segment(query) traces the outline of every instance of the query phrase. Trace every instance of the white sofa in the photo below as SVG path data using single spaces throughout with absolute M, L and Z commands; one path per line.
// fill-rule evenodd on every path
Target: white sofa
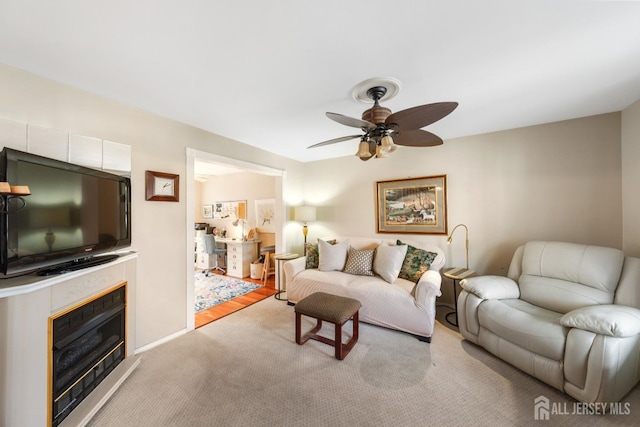
M 461 281 L 462 290 L 458 302 L 459 329 L 465 338 L 531 375 L 582 402 L 593 403 L 619 402 L 640 380 L 640 258 L 626 257 L 618 249 L 559 242 L 528 242 L 515 251 L 507 276 L 478 276 Z
M 321 271 L 323 254 L 320 249 L 320 268 L 306 268 L 306 256 L 285 263 L 283 267 L 286 283 L 287 298 L 290 304 L 294 304 L 310 294 L 318 291 L 358 299 L 362 305 L 359 315 L 361 321 L 413 334 L 423 341 L 430 342 L 434 327 L 436 298 L 441 295 L 441 280 L 440 271 L 445 262 L 444 254 L 440 248 L 425 245 L 418 242 L 400 238 L 401 242 L 421 250 L 432 252 L 435 256 L 428 269 L 415 275 L 417 282 L 401 278 L 390 278 L 391 282 L 385 280 L 378 274 L 371 276 L 350 274 L 337 267 L 331 271 Z M 398 239 L 357 238 L 351 237 L 335 237 L 322 239 L 326 241 L 335 240 L 338 244 L 347 245 L 355 250 L 369 250 L 378 248 L 380 244 L 394 246 Z M 389 246 L 375 251 L 374 265 L 383 261 L 378 257 L 387 252 Z M 382 273 L 388 280 L 387 273 Z

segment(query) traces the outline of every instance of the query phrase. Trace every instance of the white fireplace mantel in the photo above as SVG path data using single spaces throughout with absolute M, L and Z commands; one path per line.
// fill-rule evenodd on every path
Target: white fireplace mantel
M 127 282 L 126 306 L 127 318 L 126 358 L 63 423 L 76 425 L 84 423 L 106 400 L 105 394 L 110 394 L 139 362 L 134 360 L 135 342 L 135 321 L 136 253 L 129 251 L 110 263 L 60 275 L 47 277 L 27 276 L 0 282 L 0 426 L 45 426 L 50 424 L 47 418 L 48 409 L 48 337 L 49 317 L 92 297 L 123 282 Z

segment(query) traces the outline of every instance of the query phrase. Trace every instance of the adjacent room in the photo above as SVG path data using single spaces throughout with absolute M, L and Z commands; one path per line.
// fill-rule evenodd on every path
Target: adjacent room
M 195 222 L 194 230 L 195 248 L 195 324 L 196 328 L 277 293 L 274 263 L 276 232 L 282 228 L 275 226 L 281 222 L 275 215 L 276 195 L 281 193 L 276 187 L 281 181 L 276 179 L 280 171 L 270 171 L 252 164 L 239 164 L 232 159 L 216 157 L 206 153 L 199 153 L 194 162 L 195 179 L 193 183 L 195 198 L 194 212 Z M 204 239 L 209 239 L 210 244 L 205 244 Z
M 202 2 L 6 0 L 0 9 L 0 426 L 351 425 L 527 425 L 547 421 L 557 425 L 635 425 L 640 406 L 640 204 L 640 2 L 439 1 L 405 2 L 360 1 Z

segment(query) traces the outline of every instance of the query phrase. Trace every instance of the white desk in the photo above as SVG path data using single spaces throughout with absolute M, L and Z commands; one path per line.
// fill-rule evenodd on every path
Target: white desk
M 223 243 L 227 245 L 227 251 L 226 274 L 233 277 L 244 278 L 250 276 L 250 264 L 257 259 L 257 247 L 260 242 L 259 240 L 242 241 L 240 240 L 224 238 L 216 238 L 216 242 Z

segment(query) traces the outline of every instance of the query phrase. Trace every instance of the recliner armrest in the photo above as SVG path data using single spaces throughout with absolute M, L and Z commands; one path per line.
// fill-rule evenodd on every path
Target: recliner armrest
M 520 297 L 520 289 L 515 281 L 507 277 L 492 275 L 488 275 L 484 276 L 478 276 L 464 279 L 460 283 L 461 287 L 466 291 L 473 294 L 479 298 L 484 299 L 515 299 Z
M 640 334 L 640 310 L 634 307 L 614 304 L 606 305 L 595 305 L 583 307 L 569 312 L 562 316 L 560 322 L 563 326 L 590 331 L 597 334 L 606 335 L 614 337 L 628 337 Z

